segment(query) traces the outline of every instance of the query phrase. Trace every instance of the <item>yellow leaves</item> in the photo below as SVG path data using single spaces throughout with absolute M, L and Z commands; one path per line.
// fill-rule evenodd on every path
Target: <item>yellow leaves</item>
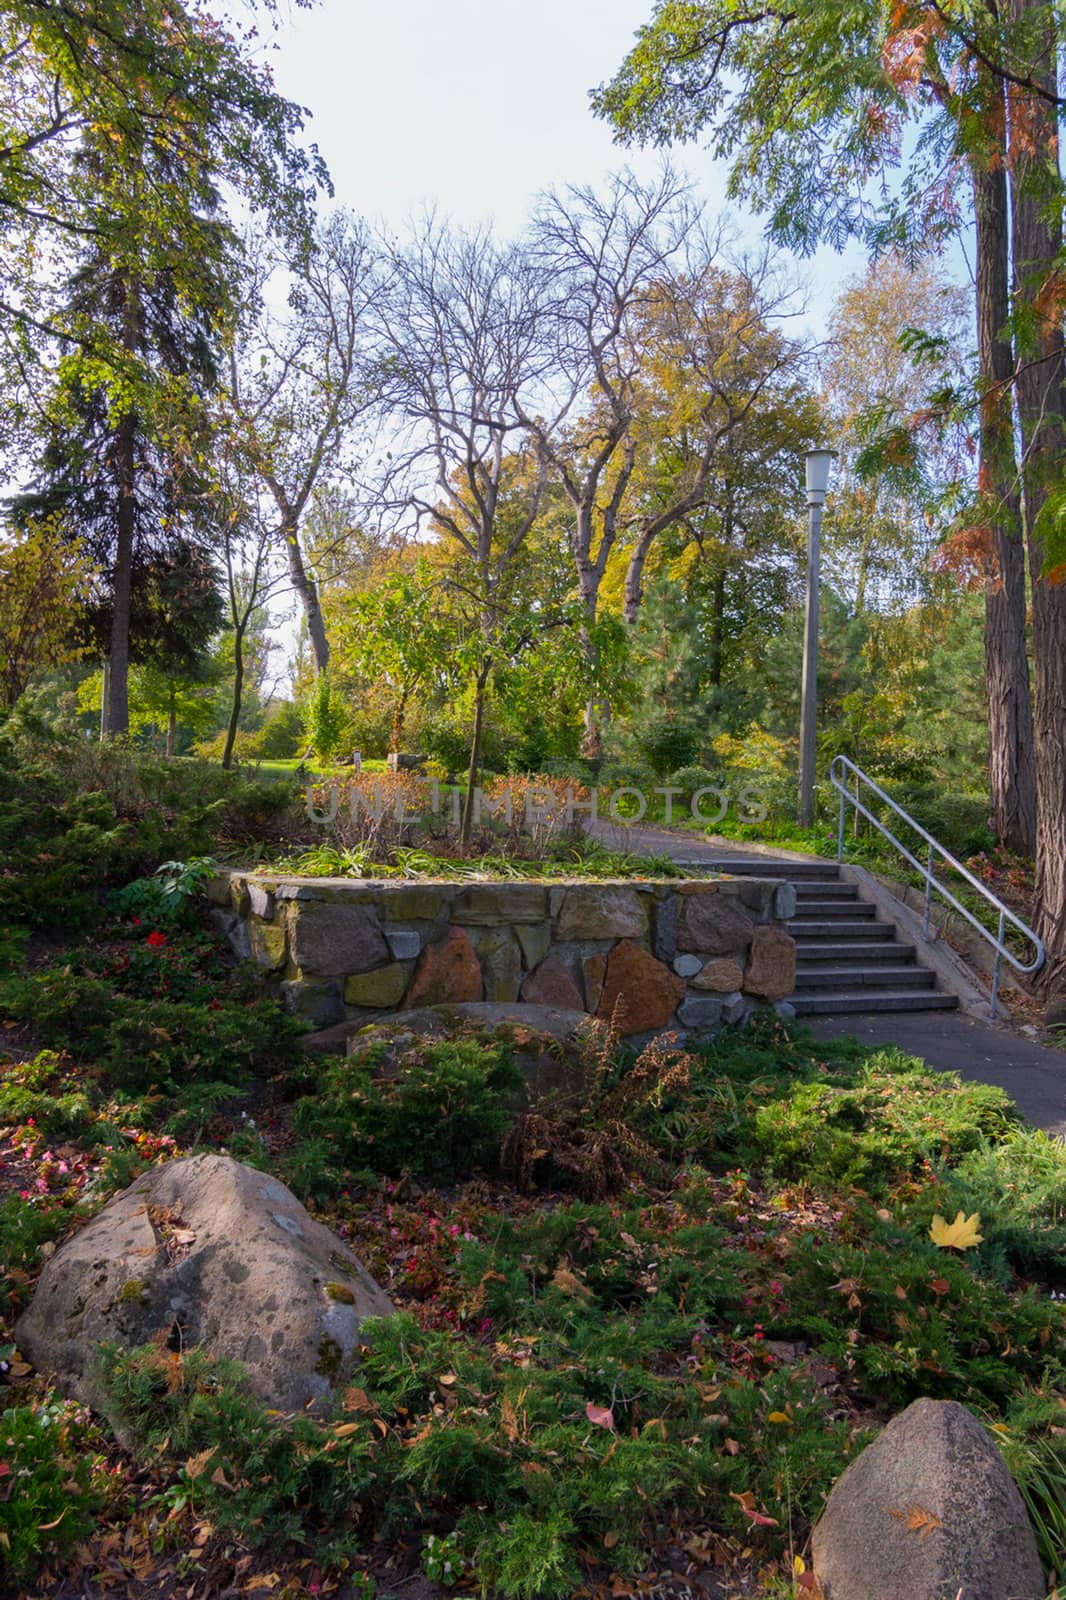
M 768 1414 L 767 1421 L 772 1424 L 777 1425 L 791 1426 L 793 1420 L 786 1412 L 775 1410 Z
M 950 1224 L 939 1214 L 934 1215 L 929 1232 L 929 1238 L 937 1247 L 963 1250 L 973 1248 L 982 1242 L 983 1237 L 978 1231 L 981 1221 L 980 1214 L 976 1212 L 967 1218 L 960 1208 L 954 1221 Z

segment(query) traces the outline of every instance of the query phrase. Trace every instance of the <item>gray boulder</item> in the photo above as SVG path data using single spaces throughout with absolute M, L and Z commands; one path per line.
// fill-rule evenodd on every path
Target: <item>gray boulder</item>
M 268 1406 L 289 1413 L 321 1400 L 353 1373 L 363 1318 L 391 1314 L 393 1305 L 344 1242 L 315 1221 L 280 1181 L 225 1156 L 200 1155 L 157 1166 L 111 1200 L 89 1224 L 61 1246 L 46 1264 L 31 1304 L 15 1327 L 20 1351 L 66 1395 L 104 1408 L 93 1378 L 96 1348 L 104 1340 L 130 1348 L 162 1337 L 176 1348 L 198 1345 L 243 1363 L 251 1390 Z
M 585 1061 L 606 1032 L 604 1025 L 582 1010 L 520 1002 L 473 1002 L 415 1008 L 367 1025 L 349 1037 L 348 1056 L 360 1058 L 373 1049 L 375 1071 L 383 1076 L 396 1076 L 404 1071 L 404 1057 L 423 1043 L 463 1035 L 508 1046 L 522 1074 L 528 1101 L 569 1094 L 581 1088 Z
M 834 1487 L 813 1535 L 813 1567 L 828 1600 L 1043 1600 L 1046 1590 L 1033 1532 L 1020 1495 L 990 1435 L 968 1410 L 958 1403 L 921 1399 L 893 1419 L 875 1441 L 851 1464 Z

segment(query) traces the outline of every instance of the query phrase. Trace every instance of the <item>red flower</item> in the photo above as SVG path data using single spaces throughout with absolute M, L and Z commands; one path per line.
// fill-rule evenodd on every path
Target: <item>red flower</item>
M 146 942 L 148 946 L 154 949 L 160 949 L 166 946 L 168 942 L 166 936 L 158 932 L 152 932 L 148 937 Z

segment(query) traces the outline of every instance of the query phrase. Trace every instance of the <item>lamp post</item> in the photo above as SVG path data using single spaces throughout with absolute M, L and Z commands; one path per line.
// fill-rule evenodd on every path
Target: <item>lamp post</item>
M 806 486 L 809 515 L 809 532 L 804 646 L 803 659 L 800 744 L 799 821 L 801 826 L 810 827 L 814 820 L 814 793 L 816 750 L 816 717 L 819 617 L 820 550 L 822 519 L 831 467 L 837 453 L 825 447 L 806 452 Z

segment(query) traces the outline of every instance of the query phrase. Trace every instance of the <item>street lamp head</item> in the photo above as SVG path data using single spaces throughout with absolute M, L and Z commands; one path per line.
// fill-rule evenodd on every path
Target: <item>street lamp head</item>
M 836 459 L 837 452 L 827 447 L 809 450 L 805 455 L 807 500 L 809 507 L 823 506 L 826 499 L 832 462 Z

